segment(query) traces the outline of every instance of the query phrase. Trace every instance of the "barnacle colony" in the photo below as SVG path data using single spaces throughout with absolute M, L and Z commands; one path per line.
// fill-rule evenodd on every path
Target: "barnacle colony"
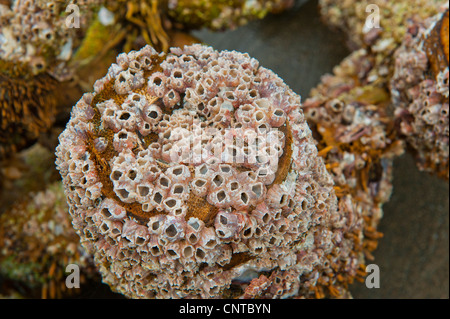
M 425 1 L 421 0 L 409 1 L 348 1 L 320 0 L 321 12 L 331 26 L 340 28 L 348 34 L 352 47 L 363 51 L 372 67 L 366 73 L 360 86 L 367 91 L 366 95 L 385 95 L 391 101 L 387 113 L 382 106 L 380 117 L 391 117 L 391 124 L 387 125 L 382 124 L 390 130 L 394 121 L 394 116 L 389 108 L 396 108 L 397 139 L 403 138 L 414 152 L 420 169 L 435 173 L 440 176 L 448 178 L 448 94 L 448 66 L 448 24 L 446 29 L 444 10 L 448 10 L 448 1 Z M 379 27 L 370 27 L 368 9 L 376 8 L 375 13 L 378 17 Z
M 400 126 L 400 132 L 415 152 L 418 166 L 424 170 L 436 173 L 440 176 L 448 179 L 449 175 L 449 76 L 449 32 L 448 28 L 449 20 L 449 13 L 448 8 L 445 12 L 438 14 L 423 22 L 413 24 L 410 28 L 401 47 L 395 52 L 395 72 L 391 80 L 391 90 L 392 98 L 396 108 L 395 114 Z
M 69 13 L 65 12 L 67 8 L 57 1 L 8 1 L 0 3 L 0 159 L 10 153 L 25 147 L 53 124 L 60 104 L 68 103 L 60 93 L 69 89 L 67 87 L 61 88 L 60 84 L 71 79 L 73 75 L 73 70 L 69 65 L 72 58 L 73 51 L 80 46 L 82 37 L 93 15 L 87 6 L 80 6 L 80 28 L 71 28 L 67 26 Z M 63 94 L 70 95 L 67 91 Z
M 168 54 L 159 54 L 150 47 L 120 55 L 104 77 L 96 82 L 93 93 L 84 95 L 74 108 L 71 119 L 59 139 L 56 164 L 62 176 L 74 226 L 84 247 L 92 254 L 105 282 L 115 290 L 129 297 L 156 298 L 263 296 L 268 297 L 287 297 L 302 293 L 301 278 L 323 263 L 334 247 L 342 244 L 345 219 L 338 213 L 332 180 L 318 154 L 309 129 L 300 108 L 300 98 L 278 77 L 246 54 L 225 51 L 219 52 L 201 44 L 172 49 Z M 265 281 L 264 287 L 255 288 L 258 281 Z M 194 132 L 201 132 L 198 138 L 193 138 Z M 308 288 L 306 294 L 314 292 Z

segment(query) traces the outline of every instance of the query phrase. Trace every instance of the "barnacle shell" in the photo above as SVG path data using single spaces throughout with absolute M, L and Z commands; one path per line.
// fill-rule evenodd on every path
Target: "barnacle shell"
M 44 191 L 28 195 L 0 216 L 0 274 L 6 279 L 16 281 L 30 289 L 30 296 L 46 298 L 55 298 L 65 296 L 80 290 L 76 289 L 71 290 L 61 283 L 65 281 L 66 276 L 65 271 L 67 265 L 76 263 L 80 268 L 81 282 L 94 277 L 96 273 L 92 258 L 86 254 L 79 242 L 79 238 L 72 227 L 61 181 L 51 185 Z
M 423 170 L 436 173 L 440 176 L 448 179 L 449 175 L 449 98 L 448 79 L 449 75 L 448 56 L 448 8 L 444 13 L 440 13 L 424 22 L 413 24 L 402 45 L 395 53 L 395 73 L 391 80 L 391 89 L 393 102 L 395 107 L 395 114 L 399 124 L 399 130 L 415 153 L 418 167 Z
M 94 257 L 105 282 L 114 290 L 132 298 L 216 298 L 246 295 L 277 298 L 297 295 L 314 296 L 314 282 L 303 288 L 300 277 L 315 276 L 315 268 L 326 263 L 334 247 L 343 243 L 346 224 L 338 211 L 332 179 L 320 157 L 300 107 L 300 98 L 278 77 L 246 54 L 225 51 L 219 52 L 201 44 L 172 49 L 168 54 L 159 54 L 149 47 L 119 55 L 106 76 L 96 82 L 94 93 L 84 95 L 74 108 L 66 129 L 60 136 L 56 163 L 63 179 L 74 227 L 80 236 L 82 244 Z M 246 292 L 246 288 L 252 280 L 261 276 L 270 277 L 270 289 Z M 357 263 L 353 262 L 341 270 L 355 276 Z M 286 119 L 269 123 L 274 110 Z M 345 249 L 339 257 L 344 259 L 351 249 Z

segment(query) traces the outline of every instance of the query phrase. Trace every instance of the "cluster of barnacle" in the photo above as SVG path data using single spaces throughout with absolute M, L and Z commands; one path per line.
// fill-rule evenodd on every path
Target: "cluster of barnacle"
M 13 1 L 11 5 L 1 4 L 1 13 L 0 17 L 1 33 L 1 43 L 0 56 L 3 61 L 17 62 L 21 62 L 29 68 L 31 74 L 36 75 L 46 70 L 54 77 L 59 79 L 63 79 L 67 70 L 64 68 L 72 54 L 72 49 L 76 46 L 79 39 L 77 33 L 82 32 L 76 28 L 70 28 L 68 25 L 67 15 L 63 15 L 67 7 L 56 1 Z M 80 27 L 87 24 L 89 19 L 92 14 L 87 8 L 82 6 L 80 14 Z M 70 1 L 67 5 L 71 5 Z
M 364 77 L 362 84 L 355 84 L 371 95 L 377 95 L 381 88 L 386 92 L 390 110 L 387 114 L 396 127 L 396 136 L 406 141 L 416 154 L 418 167 L 448 179 L 448 111 L 448 77 L 448 12 L 448 2 L 442 1 L 432 2 L 417 0 L 413 6 L 409 1 L 379 1 L 341 2 L 330 0 L 322 0 L 320 4 L 323 17 L 332 26 L 347 31 L 352 47 L 365 50 L 366 60 L 373 65 Z M 379 23 L 379 26 L 370 26 L 374 23 Z M 330 101 L 334 98 L 331 92 Z M 372 12 L 372 18 L 367 16 Z M 342 80 L 343 85 L 348 80 Z M 353 102 L 358 102 L 356 97 Z M 361 78 L 360 74 L 354 74 Z M 434 21 L 435 25 L 430 26 Z
M 0 158 L 6 157 L 8 153 L 20 150 L 35 142 L 38 136 L 49 129 L 57 118 L 68 117 L 68 107 L 73 105 L 98 77 L 103 75 L 120 50 L 127 52 L 132 48 L 139 48 L 146 44 L 150 44 L 159 50 L 167 51 L 170 46 L 181 46 L 199 41 L 185 32 L 185 28 L 211 27 L 215 24 L 217 9 L 232 12 L 229 17 L 235 21 L 232 25 L 224 24 L 216 30 L 243 24 L 250 19 L 262 18 L 270 11 L 279 11 L 290 6 L 290 1 L 273 0 L 243 5 L 240 1 L 225 4 L 220 1 L 207 2 L 209 5 L 187 2 L 177 3 L 155 0 L 115 1 L 93 0 L 63 2 L 59 1 L 22 0 L 0 3 L 0 129 Z M 202 13 L 208 16 L 199 23 L 191 24 L 198 6 L 202 6 Z
M 93 255 L 105 282 L 114 290 L 130 297 L 249 297 L 288 297 L 303 293 L 307 296 L 314 295 L 313 285 L 303 292 L 300 278 L 313 277 L 315 267 L 328 264 L 327 257 L 334 252 L 342 260 L 352 259 L 344 237 L 347 223 L 354 222 L 338 211 L 332 179 L 317 151 L 310 130 L 300 109 L 300 99 L 272 72 L 264 68 L 246 54 L 224 51 L 219 53 L 208 46 L 195 45 L 172 49 L 167 55 L 159 55 L 150 47 L 120 55 L 104 77 L 96 83 L 94 93 L 85 95 L 74 108 L 71 120 L 61 136 L 57 152 L 57 166 L 63 178 L 74 226 L 81 238 L 82 245 Z M 357 262 L 353 260 L 342 273 L 356 272 Z M 266 278 L 265 289 L 254 290 L 255 282 Z M 206 132 L 195 139 L 196 130 Z
M 421 169 L 436 173 L 449 179 L 449 86 L 448 33 L 449 13 L 448 8 L 445 13 L 438 14 L 422 23 L 417 23 L 411 26 L 407 35 L 400 48 L 395 53 L 395 72 L 391 80 L 391 90 L 393 101 L 395 105 L 395 115 L 400 123 L 400 133 L 405 136 L 408 143 L 415 151 L 418 165 Z
M 346 247 L 351 250 L 356 264 L 352 277 L 340 274 L 347 266 L 350 259 L 342 259 L 337 255 L 330 255 L 330 264 L 320 270 L 318 266 L 316 279 L 321 284 L 316 286 L 318 295 L 342 295 L 342 290 L 337 287 L 345 287 L 355 279 L 361 279 L 363 272 L 357 268 L 364 268 L 364 261 L 373 259 L 371 252 L 377 247 L 377 240 L 381 235 L 376 230 L 382 215 L 382 205 L 388 201 L 392 190 L 391 182 L 393 159 L 403 152 L 403 143 L 395 138 L 395 128 L 388 114 L 389 96 L 384 89 L 368 82 L 367 75 L 373 67 L 373 61 L 363 48 L 354 52 L 335 67 L 333 75 L 324 75 L 319 85 L 311 91 L 310 97 L 303 103 L 302 107 L 309 124 L 318 142 L 317 148 L 333 178 L 340 213 L 350 221 L 346 226 Z
M 53 298 L 66 296 L 75 291 L 67 289 L 65 282 L 65 270 L 67 265 L 74 263 L 80 267 L 80 281 L 82 282 L 97 275 L 92 259 L 81 247 L 78 236 L 73 229 L 70 217 L 67 213 L 68 209 L 63 187 L 61 182 L 52 183 L 45 191 L 30 194 L 5 212 L 0 215 L 0 276 L 4 276 L 8 281 L 12 281 L 12 288 L 14 292 L 26 291 L 26 295 L 37 296 L 44 298 Z

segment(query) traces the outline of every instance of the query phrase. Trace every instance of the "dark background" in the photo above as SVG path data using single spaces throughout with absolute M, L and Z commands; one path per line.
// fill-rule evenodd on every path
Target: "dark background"
M 395 160 L 394 181 L 394 191 L 390 201 L 384 207 L 384 216 L 378 229 L 385 234 L 374 253 L 375 258 L 373 262 L 380 267 L 380 289 L 369 289 L 363 284 L 354 284 L 351 289 L 354 298 L 449 298 L 449 186 L 448 182 L 418 171 L 412 158 L 408 153 Z M 350 53 L 345 44 L 345 34 L 330 31 L 319 16 L 317 1 L 307 1 L 305 4 L 283 14 L 271 16 L 261 21 L 253 22 L 236 30 L 219 33 L 203 31 L 193 33 L 201 40 L 219 50 L 235 50 L 248 53 L 259 61 L 261 65 L 274 71 L 305 101 L 311 88 L 318 84 L 322 75 L 328 72 L 346 56 Z

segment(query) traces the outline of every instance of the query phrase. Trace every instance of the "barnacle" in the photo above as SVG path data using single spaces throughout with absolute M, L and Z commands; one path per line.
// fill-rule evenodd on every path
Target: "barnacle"
M 91 257 L 86 254 L 79 243 L 79 238 L 72 227 L 70 217 L 67 213 L 68 208 L 61 181 L 50 185 L 45 191 L 28 195 L 7 211 L 0 215 L 0 275 L 6 278 L 26 287 L 30 296 L 46 298 L 58 298 L 69 295 L 76 291 L 68 289 L 65 284 L 65 269 L 70 264 L 77 264 L 80 268 L 80 282 L 95 277 L 96 271 Z
M 419 168 L 423 170 L 436 173 L 440 176 L 448 179 L 449 175 L 449 98 L 448 79 L 449 75 L 448 56 L 448 26 L 449 14 L 448 9 L 443 13 L 438 14 L 422 23 L 417 23 L 412 26 L 402 45 L 395 53 L 395 73 L 391 80 L 391 90 L 400 132 L 405 138 L 409 146 L 414 150 Z
M 106 76 L 95 83 L 93 93 L 84 95 L 74 108 L 66 130 L 60 135 L 56 163 L 63 179 L 74 227 L 87 251 L 92 254 L 105 282 L 114 290 L 132 298 L 205 298 L 254 297 L 283 298 L 294 296 L 320 297 L 316 273 L 333 264 L 329 260 L 334 253 L 341 264 L 340 276 L 356 277 L 360 255 L 352 249 L 355 235 L 346 232 L 359 227 L 358 212 L 338 208 L 332 179 L 321 158 L 300 107 L 300 98 L 278 77 L 246 54 L 226 51 L 219 52 L 207 46 L 193 45 L 159 54 L 149 46 L 137 51 L 120 54 Z M 379 181 L 379 176 L 371 176 L 371 187 Z M 264 287 L 257 287 L 259 282 L 264 282 Z M 345 294 L 343 285 L 339 293 Z

